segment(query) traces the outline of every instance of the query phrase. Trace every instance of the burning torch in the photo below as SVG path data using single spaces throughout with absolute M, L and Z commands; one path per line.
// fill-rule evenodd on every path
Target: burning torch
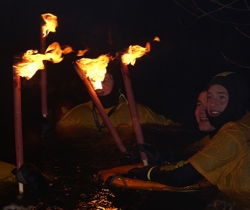
M 100 113 L 106 125 L 113 137 L 120 151 L 125 154 L 127 153 L 126 149 L 123 144 L 112 123 L 104 109 L 94 89 L 102 89 L 102 85 L 101 83 L 103 80 L 105 76 L 106 72 L 106 68 L 108 64 L 110 58 L 106 55 L 102 55 L 95 59 L 85 58 L 78 60 L 74 63 L 74 67 L 80 77 L 84 83 L 92 99 Z
M 133 46 L 129 46 L 129 47 L 125 53 L 121 56 L 121 69 L 123 77 L 125 87 L 129 104 L 129 107 L 132 120 L 133 126 L 137 141 L 138 144 L 144 144 L 144 140 L 141 127 L 139 120 L 138 114 L 135 101 L 131 82 L 130 77 L 128 66 L 129 64 L 134 65 L 137 58 L 138 58 L 144 55 L 145 53 L 150 51 L 150 45 L 148 42 L 145 48 L 144 48 L 138 45 Z M 148 162 L 146 153 L 142 152 L 140 152 L 141 158 L 145 166 L 148 165 Z
M 48 36 L 49 32 L 53 32 L 57 31 L 55 30 L 58 25 L 57 21 L 57 17 L 55 15 L 48 13 L 41 15 L 43 20 L 45 23 L 41 28 L 41 34 L 40 49 L 40 53 L 43 54 L 45 53 L 46 47 L 46 37 Z M 42 116 L 46 118 L 48 113 L 47 108 L 47 72 L 45 66 L 43 70 L 41 73 L 41 102 Z
M 23 146 L 22 125 L 22 121 L 21 100 L 21 81 L 20 77 L 25 77 L 27 80 L 33 77 L 37 70 L 44 70 L 44 65 L 43 61 L 46 60 L 56 63 L 60 62 L 63 58 L 62 59 L 62 55 L 71 51 L 68 49 L 61 50 L 59 43 L 55 42 L 48 47 L 45 54 L 41 54 L 37 53 L 37 50 L 29 50 L 21 57 L 19 62 L 14 63 L 13 68 L 13 85 L 14 107 L 14 119 L 15 137 L 16 159 L 16 165 L 18 170 L 24 162 L 23 153 Z M 23 185 L 19 182 L 19 192 L 23 194 Z

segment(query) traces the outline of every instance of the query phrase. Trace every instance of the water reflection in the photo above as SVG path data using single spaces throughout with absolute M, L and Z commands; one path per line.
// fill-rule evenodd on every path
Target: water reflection
M 190 193 L 182 193 L 164 192 L 122 189 L 105 185 L 100 181 L 96 175 L 98 171 L 109 168 L 121 165 L 122 156 L 110 134 L 88 133 L 75 134 L 74 138 L 59 137 L 53 134 L 35 141 L 37 144 L 31 144 L 25 143 L 25 161 L 33 163 L 48 180 L 49 184 L 48 191 L 41 194 L 35 194 L 30 192 L 29 188 L 25 185 L 23 196 L 18 194 L 18 188 L 16 184 L 5 183 L 0 186 L 0 205 L 3 210 L 11 209 L 58 210 L 63 210 L 102 209 L 111 210 L 120 209 L 124 210 L 157 209 L 218 209 L 214 203 L 207 204 L 214 199 L 217 193 L 216 189 Z M 183 131 L 173 132 L 151 129 L 147 128 L 144 132 L 145 140 L 149 142 L 153 140 L 156 146 L 160 145 L 163 149 L 174 145 L 176 146 L 188 144 L 187 139 L 194 138 L 195 133 Z M 120 131 L 119 135 L 122 137 L 125 146 L 129 151 L 135 142 L 135 137 L 131 131 Z M 180 141 L 173 142 L 173 139 L 179 139 Z
M 109 200 L 110 197 L 113 198 L 115 197 L 113 193 L 108 189 L 100 189 L 102 190 L 95 193 L 96 194 L 91 194 L 89 200 L 90 201 L 85 202 L 81 202 L 81 200 L 78 204 L 78 208 L 75 209 L 78 209 L 98 209 L 116 210 L 119 208 L 114 207 L 112 201 Z M 87 196 L 83 195 L 83 199 L 84 198 Z

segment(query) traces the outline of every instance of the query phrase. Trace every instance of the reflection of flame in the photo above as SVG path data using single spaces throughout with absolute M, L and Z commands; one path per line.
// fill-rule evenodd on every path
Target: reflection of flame
M 114 206 L 112 201 L 115 196 L 109 189 L 102 189 L 97 191 L 93 194 L 91 194 L 87 200 L 87 202 L 85 201 L 84 203 L 83 201 L 78 204 L 78 207 L 80 207 L 80 209 L 90 209 L 109 210 L 116 210 L 120 209 Z M 84 194 L 79 195 L 84 198 L 87 196 Z
M 62 54 L 66 54 L 72 51 L 73 50 L 69 47 L 68 47 L 63 50 L 61 50 L 59 43 L 55 42 L 54 41 L 47 49 L 45 53 L 46 54 L 39 54 L 37 50 L 28 50 L 22 57 L 22 61 L 13 66 L 17 71 L 20 76 L 25 77 L 27 78 L 25 79 L 30 79 L 36 72 L 36 71 L 40 69 L 44 69 L 44 66 L 43 61 L 46 60 L 51 61 L 54 63 L 59 63 L 63 58 L 62 59 Z
M 48 32 L 53 32 L 57 31 L 55 30 L 58 25 L 57 21 L 57 17 L 55 15 L 48 13 L 44 14 L 41 15 L 44 21 L 45 21 L 45 25 L 42 26 L 42 29 L 43 37 L 45 37 L 50 33 Z
M 106 68 L 110 59 L 107 55 L 102 55 L 95 59 L 86 58 L 82 58 L 76 61 L 77 65 L 85 72 L 90 81 L 93 86 L 94 89 L 102 89 L 102 82 L 105 76 L 106 72 Z
M 130 45 L 127 51 L 127 52 L 124 53 L 121 58 L 123 63 L 127 65 L 129 64 L 134 65 L 136 61 L 136 59 L 142 56 L 146 53 L 150 51 L 150 45 L 151 44 L 147 43 L 145 48 L 138 45 L 133 45 L 135 46 Z

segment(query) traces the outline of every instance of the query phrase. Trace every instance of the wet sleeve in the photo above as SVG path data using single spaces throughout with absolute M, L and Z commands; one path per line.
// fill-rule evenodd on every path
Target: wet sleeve
M 158 166 L 154 167 L 151 172 L 150 175 L 150 179 L 153 181 L 161 183 L 167 185 L 171 186 L 182 187 L 192 185 L 204 178 L 189 162 L 182 166 L 174 169 L 172 170 L 165 170 L 164 167 Z

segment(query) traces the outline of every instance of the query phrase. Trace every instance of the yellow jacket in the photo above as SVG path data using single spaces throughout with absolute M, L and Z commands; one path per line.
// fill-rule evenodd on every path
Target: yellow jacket
M 181 151 L 180 152 L 184 154 L 191 154 L 189 155 L 195 154 L 199 151 L 201 150 L 210 143 L 211 139 L 210 139 L 209 135 L 206 135 L 206 136 L 201 139 L 202 140 L 197 141 L 185 148 Z
M 234 193 L 250 197 L 250 115 L 248 112 L 244 117 L 237 121 L 233 122 L 232 121 L 225 124 L 216 134 L 211 140 L 208 145 L 189 159 L 189 162 L 209 181 L 214 185 L 216 185 L 223 192 L 230 194 L 234 194 Z
M 0 182 L 1 182 L 5 181 L 4 182 L 8 181 L 12 182 L 16 182 L 15 174 L 14 176 L 11 171 L 15 168 L 17 167 L 13 165 L 5 162 L 0 161 Z
M 57 130 L 63 130 L 68 127 L 89 128 L 93 129 L 97 129 L 92 110 L 93 106 L 93 102 L 89 100 L 89 102 L 81 104 L 75 107 L 66 114 L 62 118 L 57 124 Z M 111 114 L 110 119 L 112 124 L 115 128 L 132 126 L 132 121 L 130 113 L 129 106 L 123 98 L 121 98 L 115 112 Z M 175 124 L 169 119 L 167 119 L 163 116 L 159 115 L 144 105 L 139 103 L 136 103 L 139 120 L 141 124 L 157 124 L 164 125 Z M 100 124 L 104 123 L 101 116 L 99 113 L 97 108 L 95 108 L 98 119 Z M 108 113 L 113 107 L 104 110 Z

